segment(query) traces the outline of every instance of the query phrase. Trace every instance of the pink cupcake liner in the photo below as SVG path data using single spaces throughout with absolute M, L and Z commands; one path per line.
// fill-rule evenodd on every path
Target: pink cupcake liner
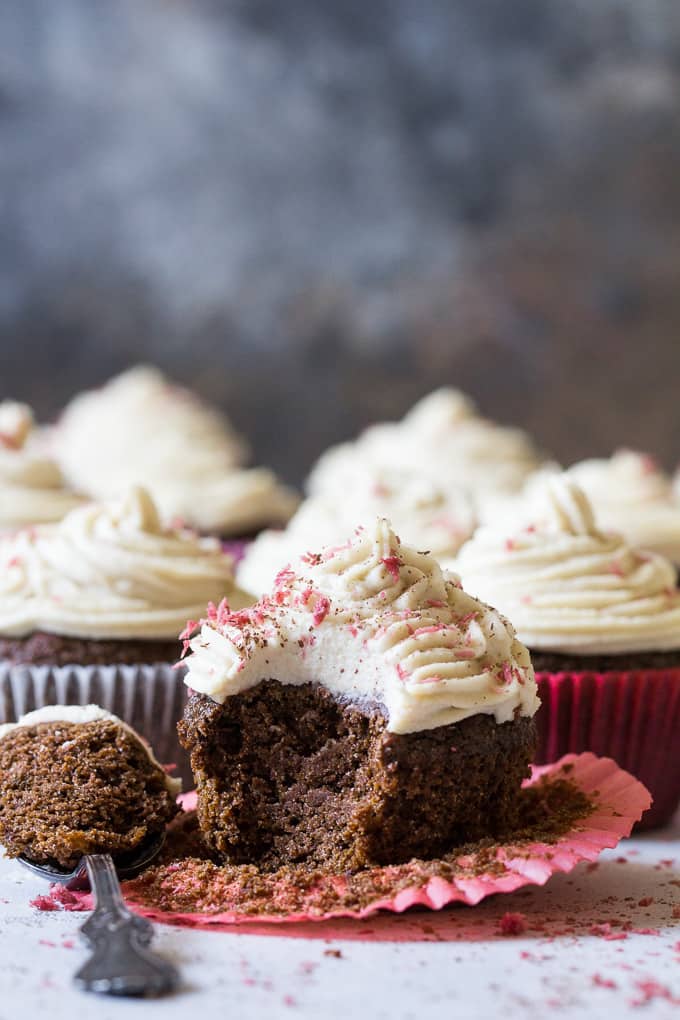
M 148 740 L 160 762 L 177 765 L 176 775 L 181 775 L 186 786 L 193 782 L 186 754 L 180 746 L 176 728 L 177 721 L 182 715 L 186 694 L 181 671 L 165 664 L 147 665 L 86 666 L 71 665 L 59 667 L 0 663 L 0 723 L 15 722 L 27 712 L 49 705 L 77 705 L 96 704 L 118 716 Z
M 629 671 L 536 673 L 542 705 L 536 717 L 539 735 L 539 742 L 536 760 L 538 764 L 553 762 L 565 754 L 587 751 L 613 758 L 620 766 L 633 774 L 650 790 L 653 800 L 652 808 L 646 812 L 638 828 L 647 829 L 668 823 L 680 802 L 680 668 Z
M 588 796 L 592 806 L 580 822 L 553 843 L 502 844 L 493 851 L 493 864 L 489 864 L 489 850 L 459 858 L 449 878 L 430 876 L 423 878 L 419 862 L 371 869 L 356 876 L 315 873 L 313 883 L 301 883 L 297 888 L 293 879 L 274 876 L 259 893 L 262 910 L 253 909 L 252 901 L 248 913 L 236 909 L 219 909 L 213 912 L 167 912 L 144 900 L 144 878 L 123 884 L 126 901 L 135 911 L 155 921 L 216 931 L 236 924 L 309 922 L 345 918 L 365 919 L 381 911 L 400 913 L 417 905 L 436 911 L 453 902 L 474 905 L 490 895 L 512 892 L 526 885 L 544 885 L 554 873 L 569 872 L 580 862 L 594 862 L 604 849 L 613 848 L 628 834 L 652 801 L 648 792 L 640 782 L 609 759 L 586 753 L 566 756 L 559 762 L 532 769 L 532 778 L 524 785 L 531 785 L 544 776 L 552 780 L 567 779 Z M 348 890 L 356 877 L 376 890 L 374 898 L 359 908 L 347 906 Z M 90 897 L 82 894 L 71 905 L 76 909 L 90 907 Z M 181 863 L 168 867 L 168 882 L 181 875 Z M 181 798 L 186 810 L 192 810 L 196 802 L 195 793 Z M 237 905 L 244 890 L 234 883 L 233 902 Z

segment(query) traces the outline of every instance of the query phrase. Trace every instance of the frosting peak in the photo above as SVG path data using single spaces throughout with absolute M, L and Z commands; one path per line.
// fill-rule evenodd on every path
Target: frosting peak
M 480 528 L 460 552 L 456 564 L 465 584 L 480 597 L 498 606 L 514 622 L 519 636 L 530 648 L 587 655 L 680 649 L 680 598 L 672 564 L 661 556 L 632 548 L 620 534 L 598 530 L 591 506 L 582 490 L 564 475 L 546 478 L 526 509 L 528 517 L 510 531 L 490 525 Z
M 242 601 L 242 595 L 234 588 L 232 559 L 224 554 L 217 539 L 201 538 L 187 529 L 162 527 L 153 501 L 146 491 L 136 487 L 121 499 L 108 504 L 89 504 L 72 511 L 58 524 L 20 531 L 0 543 L 0 635 L 25 636 L 36 630 L 93 639 L 172 639 L 178 634 L 187 617 L 201 612 L 207 601 L 219 601 L 226 596 Z
M 34 423 L 32 411 L 27 405 L 10 401 L 0 402 L 0 533 L 39 523 L 57 521 L 81 502 L 79 498 L 67 489 L 58 466 L 49 453 Z
M 297 505 L 296 496 L 267 469 L 239 470 L 248 455 L 247 447 L 225 416 L 182 387 L 172 384 L 153 368 L 138 365 L 110 381 L 100 389 L 80 394 L 68 405 L 53 433 L 54 448 L 66 475 L 78 489 L 96 499 L 117 498 L 132 485 L 141 484 L 149 489 L 164 520 L 182 519 L 204 532 L 239 533 L 261 525 L 286 521 Z
M 305 555 L 279 573 L 272 593 L 241 613 L 213 612 L 187 640 L 187 685 L 219 702 L 268 678 L 291 684 L 319 683 L 348 700 L 374 700 L 385 706 L 389 730 L 407 732 L 445 725 L 478 713 L 493 714 L 498 722 L 509 721 L 517 713 L 531 716 L 539 706 L 528 651 L 517 641 L 512 626 L 495 611 L 463 592 L 455 580 L 444 576 L 436 560 L 401 543 L 386 520 L 378 518 L 370 528 L 359 528 L 347 543 Z
M 565 473 L 582 488 L 591 502 L 600 525 L 620 532 L 634 545 L 649 549 L 680 563 L 680 507 L 674 497 L 671 480 L 650 455 L 626 449 L 615 452 L 609 459 L 589 459 L 574 465 Z
M 442 388 L 421 399 L 400 422 L 381 423 L 370 426 L 354 441 L 334 446 L 319 458 L 307 481 L 307 490 L 314 496 L 352 483 L 358 469 L 396 469 L 429 479 L 440 485 L 445 478 L 465 489 L 480 506 L 495 492 L 516 492 L 541 460 L 529 437 L 519 429 L 502 426 L 482 417 L 468 398 L 455 389 Z

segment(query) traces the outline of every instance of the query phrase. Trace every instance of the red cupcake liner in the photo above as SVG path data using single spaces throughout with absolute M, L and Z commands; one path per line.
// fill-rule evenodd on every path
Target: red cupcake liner
M 339 918 L 364 919 L 381 911 L 399 913 L 417 905 L 436 911 L 453 902 L 474 905 L 490 895 L 512 892 L 526 885 L 544 885 L 553 874 L 570 872 L 579 862 L 594 862 L 604 849 L 614 849 L 650 805 L 649 793 L 640 782 L 609 759 L 586 754 L 565 756 L 560 762 L 541 767 L 534 766 L 526 787 L 545 777 L 549 781 L 566 779 L 586 795 L 591 803 L 582 819 L 563 835 L 550 842 L 509 843 L 461 856 L 444 870 L 447 876 L 424 874 L 426 867 L 440 862 L 410 862 L 403 865 L 373 868 L 353 876 L 315 872 L 311 882 L 289 876 L 260 876 L 266 880 L 254 896 L 249 890 L 249 868 L 243 868 L 243 878 L 221 891 L 211 911 L 167 911 L 155 904 L 143 877 L 122 884 L 126 901 L 136 912 L 155 921 L 201 929 L 220 930 L 239 924 L 326 921 Z M 184 883 L 191 887 L 191 877 L 180 861 L 163 867 L 163 884 Z M 66 909 L 91 909 L 91 895 L 71 892 Z M 361 906 L 352 900 L 354 881 L 362 882 Z M 186 811 L 194 809 L 195 793 L 180 798 Z M 250 900 L 247 912 L 241 908 L 246 900 Z M 366 892 L 374 889 L 374 896 L 367 899 Z
M 542 705 L 536 717 L 539 739 L 536 762 L 540 764 L 554 762 L 566 754 L 587 751 L 610 757 L 640 780 L 650 791 L 654 802 L 639 824 L 638 829 L 650 829 L 668 823 L 680 803 L 680 672 L 680 668 L 625 671 L 536 673 L 536 678 Z

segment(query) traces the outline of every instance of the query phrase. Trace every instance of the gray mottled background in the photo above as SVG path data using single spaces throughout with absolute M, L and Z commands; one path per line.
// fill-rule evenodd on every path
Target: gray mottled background
M 6 0 L 0 6 L 0 375 L 3 393 L 32 400 L 44 416 L 54 414 L 70 394 L 143 357 L 227 408 L 254 441 L 258 456 L 297 480 L 320 449 L 374 417 L 398 415 L 421 393 L 445 380 L 470 390 L 487 413 L 528 426 L 564 460 L 624 443 L 653 449 L 671 466 L 680 456 L 680 6 L 672 0 L 236 0 Z

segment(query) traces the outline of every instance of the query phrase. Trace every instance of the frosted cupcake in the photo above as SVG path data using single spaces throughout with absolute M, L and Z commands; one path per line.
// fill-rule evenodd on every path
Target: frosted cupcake
M 53 432 L 52 441 L 62 469 L 73 486 L 96 500 L 121 497 L 131 485 L 143 485 L 151 492 L 164 521 L 180 520 L 204 533 L 230 537 L 248 534 L 265 526 L 286 523 L 298 503 L 297 496 L 265 468 L 241 469 L 249 451 L 223 414 L 207 406 L 186 389 L 170 384 L 156 369 L 140 366 L 121 374 L 99 390 L 80 394 L 67 406 Z
M 181 679 L 173 668 L 179 653 L 178 635 L 188 617 L 201 615 L 207 603 L 229 599 L 235 607 L 244 601 L 234 584 L 232 562 L 216 539 L 202 538 L 185 529 L 163 527 L 151 497 L 142 489 L 134 489 L 123 499 L 107 504 L 89 504 L 72 511 L 59 523 L 17 532 L 0 543 L 0 722 L 12 722 L 28 711 L 46 704 L 100 704 L 130 723 L 164 752 L 175 746 L 173 726 L 181 707 Z
M 259 596 L 270 589 L 279 570 L 287 563 L 309 549 L 342 543 L 360 522 L 382 516 L 389 518 L 395 530 L 403 540 L 418 549 L 430 552 L 446 569 L 464 541 L 472 535 L 476 521 L 471 501 L 464 489 L 454 485 L 448 486 L 403 470 L 357 467 L 351 489 L 345 493 L 328 491 L 304 501 L 283 531 L 263 531 L 248 548 L 236 574 L 242 588 Z
M 199 820 L 206 843 L 224 861 L 253 863 L 266 870 L 301 862 L 340 871 L 434 855 L 465 842 L 502 833 L 515 819 L 520 789 L 536 748 L 533 717 L 539 703 L 528 653 L 502 615 L 466 594 L 453 579 L 445 577 L 435 559 L 401 543 L 383 518 L 336 547 L 309 553 L 280 573 L 269 595 L 241 613 L 213 612 L 187 635 L 189 698 L 180 731 L 197 783 Z
M 82 501 L 68 488 L 58 466 L 47 450 L 46 445 L 35 427 L 31 409 L 25 404 L 7 401 L 0 403 L 0 535 L 36 524 L 59 521 Z
M 639 777 L 651 789 L 656 802 L 644 821 L 652 825 L 668 818 L 680 798 L 680 747 L 676 739 L 680 720 L 680 598 L 673 565 L 662 556 L 633 548 L 621 535 L 599 529 L 585 494 L 565 477 L 546 480 L 542 498 L 534 501 L 534 517 L 509 533 L 492 526 L 482 527 L 461 550 L 456 565 L 468 590 L 495 605 L 510 618 L 531 652 L 543 705 L 539 720 L 539 761 L 552 761 L 567 752 L 589 750 L 610 756 Z
M 307 480 L 307 490 L 310 494 L 350 492 L 358 468 L 408 470 L 437 484 L 466 486 L 479 508 L 489 499 L 518 492 L 529 475 L 539 467 L 543 459 L 527 434 L 519 429 L 505 427 L 480 416 L 469 399 L 455 389 L 443 388 L 430 394 L 417 403 L 400 422 L 376 424 L 366 429 L 356 440 L 329 449 L 318 461 Z

